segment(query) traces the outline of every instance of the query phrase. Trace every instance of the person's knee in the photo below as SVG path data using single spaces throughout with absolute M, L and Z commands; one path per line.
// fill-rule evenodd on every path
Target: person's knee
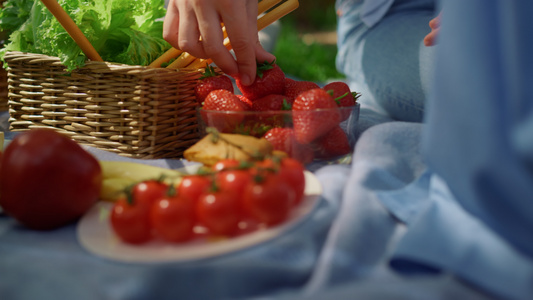
M 431 72 L 431 66 L 426 59 L 426 53 L 420 46 L 427 31 L 427 24 L 433 15 L 429 13 L 425 15 L 421 14 L 387 17 L 366 35 L 362 58 L 362 70 L 368 88 L 382 108 L 394 118 L 398 120 L 422 122 L 425 101 L 427 93 L 426 78 Z

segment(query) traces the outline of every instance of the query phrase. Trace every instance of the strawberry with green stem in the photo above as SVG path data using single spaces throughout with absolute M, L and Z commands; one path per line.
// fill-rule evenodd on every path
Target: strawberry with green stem
M 209 93 L 205 99 L 202 109 L 200 112 L 204 123 L 208 126 L 215 127 L 221 132 L 231 133 L 236 126 L 244 119 L 243 111 L 246 111 L 246 107 L 237 96 L 228 90 L 221 89 L 219 90 L 215 90 Z
M 292 118 L 290 112 L 292 108 L 288 101 L 286 96 L 277 94 L 270 94 L 254 101 L 252 104 L 251 110 L 258 113 L 250 114 L 247 118 L 247 124 L 252 123 L 254 128 L 257 128 L 256 124 L 260 124 L 260 127 L 268 129 L 276 127 L 286 127 L 292 124 Z M 264 135 L 265 131 L 262 132 Z
M 289 78 L 285 78 L 284 83 L 284 94 L 288 99 L 291 104 L 292 104 L 298 95 L 305 91 L 310 90 L 315 88 L 319 88 L 319 85 L 314 82 L 308 81 L 302 81 L 296 80 Z
M 237 86 L 243 95 L 252 101 L 263 97 L 270 94 L 284 94 L 284 83 L 285 75 L 281 68 L 273 62 L 267 62 L 257 65 L 257 74 L 253 83 L 247 86 L 243 85 L 239 78 L 235 79 Z
M 332 129 L 326 134 L 312 143 L 312 146 L 314 150 L 315 157 L 322 159 L 330 159 L 351 153 L 351 146 L 347 135 L 340 126 L 337 126 Z
M 206 65 L 205 70 L 195 86 L 195 96 L 198 103 L 202 104 L 205 99 L 210 92 L 214 90 L 224 89 L 234 93 L 233 83 L 229 77 L 223 74 L 216 71 L 212 66 Z
M 297 160 L 303 164 L 306 164 L 312 162 L 314 158 L 314 154 L 313 150 L 309 145 L 300 143 L 296 140 L 293 128 L 281 128 L 273 128 L 266 132 L 263 137 L 269 141 L 272 145 L 275 150 L 283 151 L 290 157 Z
M 288 99 L 285 95 L 275 94 L 270 94 L 256 100 L 252 102 L 251 110 L 254 111 L 283 111 L 281 110 L 290 111 L 292 107 L 288 100 Z
M 269 130 L 273 127 L 269 125 L 262 123 L 258 123 L 252 118 L 246 119 L 246 117 L 244 122 L 237 125 L 233 133 L 238 134 L 252 136 L 260 138 L 261 137 Z
M 251 110 L 252 106 L 252 102 L 247 98 L 243 95 L 236 94 L 236 95 L 239 99 L 244 105 L 246 109 L 247 110 Z
M 360 93 L 352 92 L 349 87 L 345 82 L 340 81 L 336 81 L 328 84 L 323 87 L 324 91 L 330 92 L 340 108 L 347 107 L 352 107 L 356 105 L 356 100 L 360 97 Z M 341 113 L 343 122 L 350 116 L 351 110 L 347 109 L 343 109 Z
M 295 100 L 293 106 L 293 121 L 296 140 L 303 144 L 307 144 L 324 135 L 339 124 L 341 120 L 341 115 L 337 105 L 334 99 L 329 93 L 322 89 L 318 88 L 303 92 Z

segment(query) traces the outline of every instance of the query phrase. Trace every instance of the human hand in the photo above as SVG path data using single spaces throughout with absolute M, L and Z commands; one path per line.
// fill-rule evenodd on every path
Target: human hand
M 429 22 L 429 27 L 431 28 L 431 32 L 427 35 L 425 36 L 424 41 L 425 46 L 432 46 L 436 45 L 436 41 L 440 28 L 440 22 L 441 14 L 438 15 L 438 16 L 433 19 Z
M 244 85 L 250 85 L 255 79 L 257 62 L 272 61 L 276 58 L 263 49 L 259 41 L 257 26 L 258 0 L 170 0 L 168 6 L 167 13 L 164 21 L 163 36 L 174 48 L 184 51 L 198 58 L 210 58 L 222 71 L 231 76 L 239 78 Z M 224 24 L 234 52 L 235 59 L 223 44 L 224 38 L 220 23 Z

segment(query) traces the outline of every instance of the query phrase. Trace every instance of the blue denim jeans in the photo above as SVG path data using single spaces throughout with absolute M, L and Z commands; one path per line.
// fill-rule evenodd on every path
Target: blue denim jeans
M 361 116 L 361 123 L 370 117 L 374 123 L 392 120 L 419 122 L 423 120 L 425 100 L 430 86 L 432 70 L 432 54 L 435 48 L 424 46 L 423 39 L 430 31 L 428 23 L 436 14 L 436 0 L 395 0 L 385 15 L 378 23 L 371 27 L 362 21 L 361 14 L 363 2 L 373 0 L 337 0 L 337 11 L 341 13 L 338 20 L 338 54 L 336 64 L 340 72 L 346 75 L 351 88 L 362 93 L 361 100 L 362 107 Z

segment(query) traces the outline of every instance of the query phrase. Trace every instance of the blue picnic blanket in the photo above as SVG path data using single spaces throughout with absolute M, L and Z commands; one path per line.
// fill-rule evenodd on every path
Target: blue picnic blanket
M 0 294 L 2 299 L 362 299 L 531 299 L 533 295 L 533 103 L 529 85 L 533 78 L 533 22 L 530 17 L 533 3 L 521 1 L 448 0 L 445 5 L 437 55 L 435 81 L 424 124 L 390 121 L 362 108 L 360 123 L 365 125 L 354 151 L 351 164 L 322 165 L 313 171 L 324 189 L 318 206 L 303 224 L 265 244 L 211 259 L 181 263 L 138 264 L 118 262 L 91 255 L 76 240 L 76 224 L 52 231 L 38 232 L 27 230 L 5 215 L 0 215 Z M 174 168 L 188 163 L 180 160 L 153 160 L 145 163 Z M 116 155 L 88 148 L 99 159 L 124 160 Z
M 351 165 L 330 165 L 319 168 L 315 173 L 324 190 L 320 204 L 307 221 L 295 229 L 263 245 L 211 259 L 190 262 L 142 264 L 117 262 L 92 255 L 79 245 L 76 235 L 76 224 L 48 232 L 37 232 L 25 229 L 7 216 L 0 217 L 0 268 L 2 275 L 0 290 L 9 299 L 52 299 L 65 298 L 88 299 L 176 299 L 202 299 L 295 298 L 310 299 L 359 297 L 397 298 L 430 297 L 484 299 L 497 296 L 513 299 L 523 299 L 531 293 L 531 261 L 453 201 L 444 182 L 429 171 L 419 150 L 424 124 L 391 122 L 375 126 L 364 132 L 357 145 Z M 142 162 L 170 168 L 183 167 L 188 162 L 180 160 L 153 160 Z M 133 160 L 92 148 L 86 148 L 101 160 Z
M 478 290 L 455 278 L 446 269 L 435 272 L 436 266 L 421 268 L 424 272 L 407 276 L 403 272 L 412 267 L 395 268 L 390 265 L 397 243 L 407 237 L 407 221 L 424 212 L 429 202 L 427 189 L 430 176 L 419 152 L 422 124 L 393 122 L 373 127 L 363 134 L 354 154 L 352 165 L 331 165 L 320 167 L 315 173 L 324 190 L 320 204 L 306 221 L 295 229 L 265 244 L 227 255 L 199 261 L 151 264 L 118 262 L 95 256 L 89 253 L 77 243 L 76 224 L 52 231 L 38 232 L 26 229 L 5 215 L 0 217 L 0 268 L 2 276 L 0 291 L 8 299 L 68 299 L 226 299 L 315 297 L 324 293 L 347 293 L 365 296 L 375 295 L 381 298 L 419 295 L 452 295 L 460 297 L 485 297 Z M 139 161 L 89 147 L 86 149 L 101 160 Z M 189 163 L 182 160 L 143 160 L 144 163 L 171 168 L 181 168 Z M 377 288 L 379 283 L 388 285 L 390 289 Z M 407 200 L 412 200 L 404 205 L 397 204 Z

